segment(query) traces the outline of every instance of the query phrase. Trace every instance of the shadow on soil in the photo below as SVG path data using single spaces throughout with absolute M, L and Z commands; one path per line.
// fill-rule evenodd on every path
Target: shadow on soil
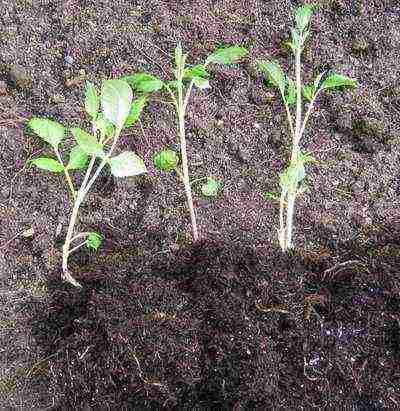
M 400 247 L 399 238 L 389 235 L 393 227 L 382 228 L 374 233 L 374 239 L 330 245 L 312 253 L 299 250 L 286 257 L 277 250 L 275 255 L 261 247 L 207 242 L 170 254 L 156 254 L 142 258 L 124 249 L 129 274 L 120 274 L 117 268 L 110 269 L 110 260 L 84 266 L 86 256 L 77 256 L 74 262 L 83 268 L 75 275 L 85 287 L 79 291 L 53 279 L 48 286 L 53 304 L 34 321 L 33 333 L 50 358 L 51 379 L 66 395 L 59 407 L 97 407 L 105 405 L 122 409 L 157 409 L 161 407 L 185 409 L 263 409 L 281 406 L 295 410 L 299 403 L 304 407 L 333 407 L 339 403 L 358 409 L 379 409 L 386 401 L 395 400 L 395 388 L 400 382 L 399 324 L 400 308 L 398 270 Z M 104 254 L 121 258 L 121 251 L 110 249 Z

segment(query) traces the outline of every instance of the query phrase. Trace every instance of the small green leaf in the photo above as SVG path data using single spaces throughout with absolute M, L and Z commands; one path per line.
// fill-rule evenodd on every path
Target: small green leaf
M 340 74 L 335 73 L 331 73 L 322 83 L 321 89 L 324 90 L 332 88 L 335 88 L 343 86 L 355 87 L 359 86 L 357 80 L 351 78 Z
M 237 60 L 249 53 L 246 48 L 239 46 L 231 46 L 229 47 L 220 49 L 208 56 L 204 64 L 204 68 L 209 64 L 213 63 L 222 64 L 232 64 Z
M 64 137 L 65 129 L 61 124 L 55 121 L 44 118 L 33 118 L 29 120 L 28 125 L 38 136 L 51 145 L 56 149 Z
M 304 164 L 316 162 L 316 159 L 313 157 L 311 152 L 307 151 L 299 151 L 298 154 L 298 161 Z
M 168 149 L 166 149 L 156 153 L 153 158 L 153 161 L 155 166 L 158 170 L 163 171 L 169 172 L 176 169 L 177 166 L 179 162 L 179 157 L 175 151 Z
M 163 87 L 163 82 L 156 77 L 146 73 L 137 73 L 137 74 L 120 77 L 122 81 L 123 80 L 130 84 L 132 88 L 140 92 L 144 93 L 148 93 L 159 90 Z
M 85 243 L 87 247 L 92 249 L 97 250 L 101 244 L 103 240 L 103 236 L 102 235 L 95 232 L 90 232 L 87 238 Z
M 296 101 L 296 97 L 297 93 L 296 90 L 296 86 L 293 80 L 289 77 L 287 77 L 287 87 L 285 91 L 285 100 L 288 105 L 291 105 L 295 103 Z
M 84 104 L 86 113 L 94 120 L 97 117 L 100 103 L 99 99 L 98 94 L 95 87 L 91 82 L 87 81 L 86 83 L 85 102 Z
M 111 173 L 116 177 L 127 177 L 134 176 L 146 173 L 147 169 L 143 161 L 139 156 L 132 152 L 125 151 L 118 155 L 108 160 L 111 168 Z
M 269 201 L 274 200 L 279 200 L 279 198 L 278 194 L 271 192 L 265 192 L 264 194 L 264 198 Z
M 285 86 L 286 84 L 285 79 L 285 75 L 279 64 L 276 60 L 266 61 L 262 60 L 258 60 L 257 63 L 260 70 L 265 74 L 267 78 L 274 86 L 278 87 L 282 95 L 284 94 Z
M 58 161 L 54 159 L 45 157 L 42 157 L 34 159 L 30 161 L 39 168 L 45 170 L 58 173 L 63 171 L 64 170 L 64 166 Z
M 199 64 L 192 67 L 190 67 L 184 70 L 183 78 L 186 79 L 191 79 L 194 77 L 200 77 L 204 78 L 205 77 L 209 77 L 209 73 L 207 72 L 205 67 L 203 64 Z
M 306 100 L 310 102 L 311 101 L 313 97 L 315 92 L 315 88 L 314 85 L 306 84 L 305 84 L 302 91 L 304 96 Z
M 87 155 L 82 149 L 79 145 L 72 147 L 69 157 L 69 162 L 67 166 L 67 169 L 72 170 L 77 169 L 81 169 L 85 167 L 87 163 L 88 159 Z
M 179 41 L 175 49 L 174 56 L 175 66 L 178 67 L 182 64 L 182 45 Z
M 103 158 L 105 155 L 102 144 L 99 143 L 94 136 L 81 129 L 76 127 L 71 129 L 71 131 L 80 148 L 88 155 L 94 155 Z
M 200 77 L 193 77 L 193 82 L 197 88 L 204 89 L 211 88 L 211 87 L 208 80 Z
M 316 5 L 312 4 L 308 4 L 300 7 L 296 9 L 295 14 L 296 25 L 299 30 L 302 31 L 306 29 L 310 21 L 313 12 L 316 7 Z
M 117 127 L 122 128 L 129 114 L 133 96 L 132 90 L 128 83 L 121 80 L 117 80 L 107 80 L 103 81 L 101 93 L 101 104 L 103 113 L 106 119 L 113 123 Z
M 139 118 L 141 113 L 147 102 L 147 96 L 143 96 L 133 101 L 128 118 L 127 119 L 124 126 L 129 127 L 133 125 Z
M 216 197 L 222 185 L 220 182 L 212 178 L 208 177 L 206 183 L 202 185 L 201 190 L 203 195 L 207 197 Z
M 103 113 L 99 113 L 94 123 L 98 130 L 103 134 L 108 137 L 110 137 L 114 135 L 115 131 L 115 127 L 113 123 L 112 123 L 104 117 Z

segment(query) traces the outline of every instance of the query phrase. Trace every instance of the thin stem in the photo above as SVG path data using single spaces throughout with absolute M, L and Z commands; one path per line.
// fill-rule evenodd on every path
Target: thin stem
M 63 164 L 64 168 L 64 173 L 66 177 L 67 183 L 69 187 L 71 193 L 74 201 L 76 198 L 76 193 L 72 180 L 68 171 L 67 167 L 64 166 L 62 159 L 58 150 L 59 149 L 55 149 L 56 155 L 60 163 Z
M 62 267 L 63 273 L 62 275 L 64 279 L 69 282 L 73 285 L 77 287 L 82 288 L 82 287 L 70 274 L 68 268 L 68 258 L 70 254 L 70 245 L 73 234 L 74 227 L 78 214 L 80 205 L 83 199 L 81 195 L 81 190 L 80 190 L 75 201 L 70 220 L 67 233 L 65 242 L 63 246 L 63 256 Z
M 286 102 L 285 99 L 284 95 L 285 94 L 281 93 L 287 115 L 290 131 L 291 134 L 293 139 L 295 138 L 295 131 L 293 125 L 292 115 L 291 115 L 289 107 Z
M 285 240 L 286 249 L 292 248 L 293 247 L 292 242 L 293 220 L 294 214 L 294 210 L 296 194 L 294 193 L 290 193 L 289 191 L 287 198 L 286 220 L 286 242 Z
M 81 247 L 85 245 L 86 243 L 86 241 L 76 246 L 69 251 L 69 255 L 70 255 Z
M 296 50 L 295 59 L 296 85 L 296 119 L 294 139 L 293 144 L 290 163 L 292 165 L 296 164 L 298 158 L 299 144 L 301 136 L 302 118 L 302 109 L 301 86 L 301 46 Z M 285 249 L 292 248 L 292 240 L 293 222 L 294 208 L 297 189 L 297 185 L 292 189 L 295 191 L 290 190 L 287 194 L 286 220 L 285 235 Z
M 322 89 L 318 89 L 314 95 L 309 105 L 303 121 L 303 123 L 300 132 L 300 140 L 303 134 L 307 123 L 312 110 L 313 109 L 316 98 L 321 90 Z
M 297 90 L 296 97 L 297 97 L 296 102 L 296 120 L 295 137 L 292 151 L 291 162 L 297 161 L 298 148 L 299 144 L 300 136 L 302 108 L 301 89 L 301 48 L 299 47 L 296 52 L 295 60 L 296 80 L 296 86 Z
M 185 109 L 190 96 L 191 87 L 190 86 L 184 100 L 183 95 L 183 85 L 182 80 L 183 76 L 184 60 L 181 66 L 177 68 L 178 94 L 177 106 L 178 122 L 178 129 L 180 138 L 182 162 L 183 182 L 184 184 L 187 201 L 191 221 L 193 238 L 194 242 L 197 242 L 199 237 L 195 212 L 194 208 L 189 176 L 186 141 L 185 134 Z
M 284 218 L 285 202 L 286 194 L 282 189 L 280 200 L 280 213 L 279 217 L 280 221 L 280 228 L 278 231 L 279 238 L 279 242 L 283 252 L 286 251 L 285 239 L 286 237 L 285 231 L 286 229 L 284 223 Z
M 115 139 L 107 157 L 105 157 L 90 180 L 89 180 L 94 164 L 96 157 L 92 155 L 92 157 L 85 175 L 84 179 L 76 197 L 73 208 L 69 224 L 65 241 L 63 247 L 63 259 L 62 263 L 63 277 L 68 282 L 77 287 L 83 287 L 70 275 L 68 268 L 68 258 L 71 253 L 70 249 L 72 240 L 78 237 L 79 234 L 73 238 L 74 229 L 78 215 L 79 209 L 92 185 L 106 163 L 108 158 L 114 149 L 118 139 L 121 129 L 118 127 Z M 95 128 L 93 132 L 96 132 Z
M 72 242 L 80 238 L 89 236 L 91 234 L 88 232 L 84 232 L 80 233 L 74 236 L 71 240 L 71 242 Z

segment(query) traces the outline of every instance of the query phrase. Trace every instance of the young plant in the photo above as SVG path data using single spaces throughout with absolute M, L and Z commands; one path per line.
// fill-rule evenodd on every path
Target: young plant
M 42 169 L 58 173 L 64 173 L 73 199 L 73 207 L 63 248 L 62 267 L 62 278 L 77 287 L 82 287 L 72 276 L 68 267 L 69 256 L 75 251 L 85 245 L 89 248 L 96 249 L 100 246 L 103 237 L 95 232 L 75 232 L 80 207 L 103 168 L 108 165 L 112 174 L 116 177 L 125 177 L 139 175 L 147 172 L 143 160 L 133 152 L 125 151 L 117 155 L 113 155 L 123 128 L 133 125 L 137 120 L 146 102 L 146 96 L 142 96 L 134 101 L 131 87 L 125 82 L 121 80 L 105 80 L 102 85 L 100 99 L 95 86 L 87 81 L 84 106 L 86 113 L 90 116 L 92 124 L 92 134 L 74 126 L 70 130 L 77 144 L 70 151 L 68 164 L 63 163 L 60 153 L 59 146 L 65 136 L 66 129 L 58 122 L 44 118 L 32 118 L 28 123 L 29 127 L 40 137 L 51 145 L 57 158 L 42 157 L 32 160 L 33 164 Z M 76 190 L 70 175 L 70 170 L 79 170 L 87 168 L 80 188 Z M 101 102 L 102 112 L 98 111 Z
M 356 80 L 333 72 L 319 74 L 311 84 L 302 85 L 301 74 L 301 54 L 304 48 L 306 41 L 310 34 L 308 29 L 312 14 L 316 6 L 311 4 L 299 7 L 295 12 L 296 27 L 291 30 L 291 41 L 289 45 L 295 60 L 295 80 L 286 75 L 276 60 L 258 60 L 257 63 L 259 68 L 265 75 L 269 83 L 279 90 L 285 107 L 289 125 L 289 130 L 292 137 L 292 150 L 289 165 L 280 175 L 280 185 L 281 189 L 280 206 L 278 237 L 281 248 L 284 252 L 293 247 L 292 235 L 293 229 L 293 221 L 295 200 L 298 195 L 304 193 L 307 188 L 304 181 L 306 175 L 305 164 L 315 161 L 310 152 L 300 150 L 300 142 L 317 98 L 321 91 L 349 86 L 355 88 L 358 84 Z M 302 117 L 302 95 L 309 104 L 303 119 Z M 296 104 L 296 111 L 294 121 L 290 111 L 289 106 Z M 266 198 L 274 198 L 270 193 L 266 193 Z
M 204 63 L 186 66 L 187 55 L 183 53 L 181 43 L 178 43 L 174 52 L 174 67 L 173 71 L 174 79 L 167 81 L 162 81 L 156 77 L 146 73 L 140 73 L 129 76 L 123 76 L 122 79 L 128 82 L 133 88 L 139 92 L 149 92 L 164 89 L 169 93 L 176 112 L 177 120 L 177 131 L 179 138 L 179 150 L 166 149 L 159 152 L 154 156 L 154 162 L 157 169 L 168 172 L 171 172 L 181 180 L 184 186 L 191 222 L 192 230 L 192 234 L 194 242 L 198 241 L 199 237 L 195 211 L 193 203 L 192 194 L 187 155 L 187 145 L 185 129 L 185 116 L 193 86 L 203 90 L 210 88 L 208 77 L 207 67 L 211 64 L 231 64 L 248 53 L 244 47 L 234 46 L 219 49 L 207 57 Z M 203 193 L 210 193 L 216 190 L 204 189 Z

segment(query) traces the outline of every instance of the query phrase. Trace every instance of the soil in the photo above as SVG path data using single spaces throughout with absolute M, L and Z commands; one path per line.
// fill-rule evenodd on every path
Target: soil
M 400 121 L 400 8 L 397 0 L 323 0 L 312 21 L 312 36 L 302 59 L 306 81 L 326 67 L 358 79 L 358 89 L 326 93 L 318 101 L 302 143 L 319 161 L 307 167 L 310 191 L 296 201 L 294 251 L 283 255 L 277 241 L 278 205 L 263 198 L 265 191 L 279 191 L 278 173 L 282 171 L 290 151 L 285 114 L 277 94 L 267 88 L 261 75 L 254 70 L 255 58 L 276 58 L 291 71 L 293 62 L 284 46 L 298 1 L 118 1 L 0 0 L 0 274 L 0 406 L 4 409 L 199 409 L 346 409 L 353 410 L 398 409 L 400 400 L 400 186 L 399 163 Z M 172 51 L 180 38 L 192 64 L 200 61 L 222 44 L 240 44 L 250 48 L 250 55 L 230 67 L 213 66 L 210 90 L 194 92 L 188 108 L 187 125 L 191 179 L 213 176 L 223 182 L 223 191 L 216 200 L 202 199 L 198 184 L 194 186 L 201 240 L 193 245 L 183 189 L 174 176 L 157 172 L 152 165 L 152 154 L 176 140 L 175 117 L 162 94 L 155 94 L 137 126 L 123 132 L 120 149 L 131 149 L 143 157 L 149 171 L 147 176 L 119 180 L 103 172 L 80 213 L 79 230 L 100 230 L 106 239 L 97 253 L 82 249 L 71 258 L 72 272 L 84 287 L 78 290 L 60 280 L 60 257 L 71 208 L 63 177 L 26 166 L 27 159 L 51 153 L 47 145 L 29 131 L 25 123 L 33 116 L 53 118 L 65 125 L 91 129 L 82 105 L 85 78 L 100 86 L 101 80 L 144 70 L 168 80 Z M 64 146 L 65 150 L 73 143 L 70 135 Z

